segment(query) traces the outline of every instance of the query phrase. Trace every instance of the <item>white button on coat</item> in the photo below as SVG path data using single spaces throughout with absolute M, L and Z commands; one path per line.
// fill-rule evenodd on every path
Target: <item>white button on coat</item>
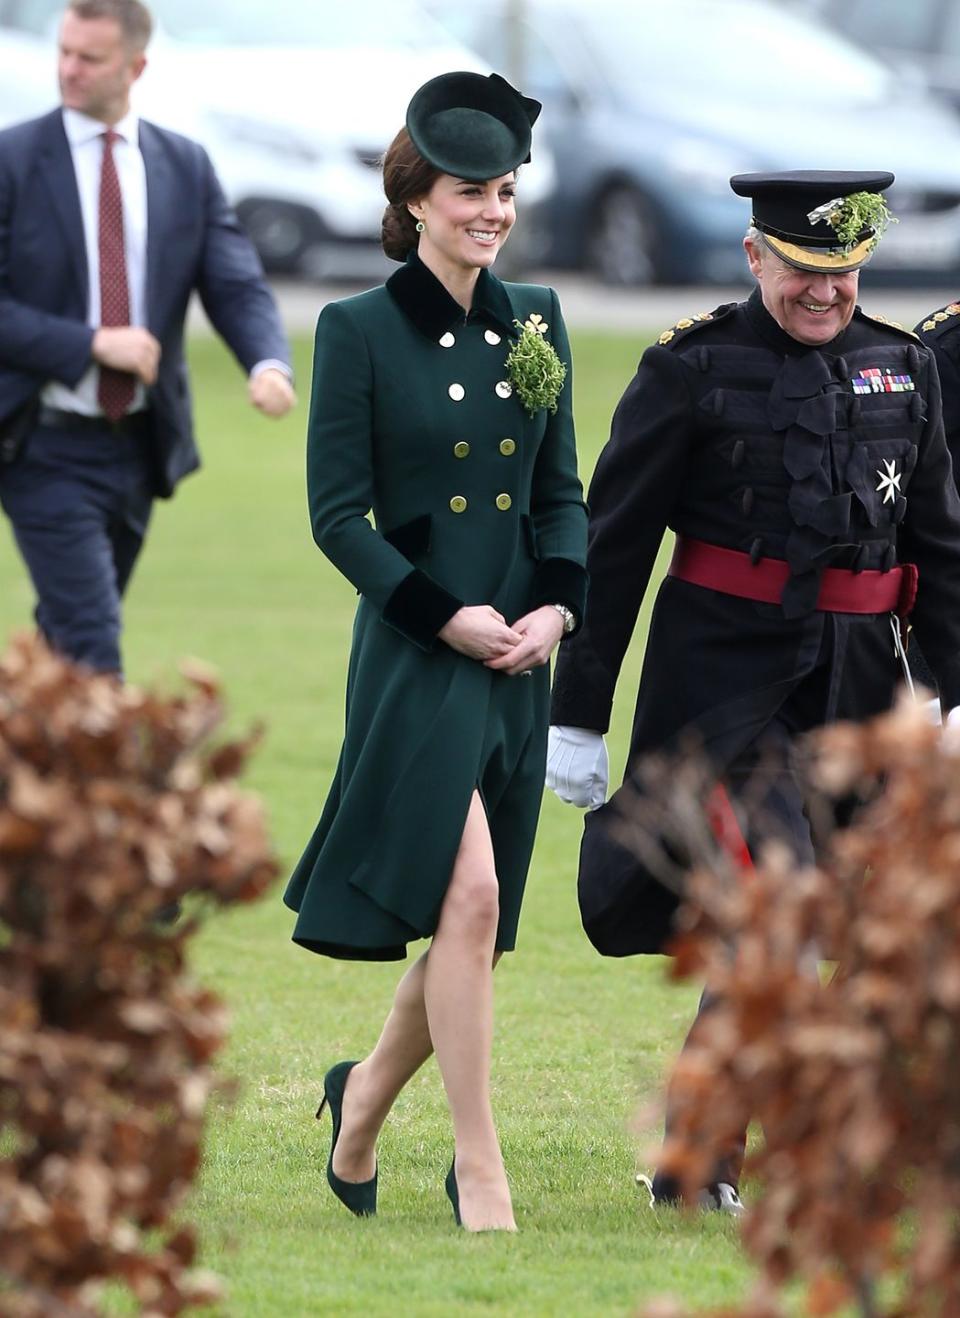
M 449 348 L 455 345 L 456 340 L 452 332 L 447 331 L 440 337 L 439 342 L 440 347 Z
M 484 332 L 485 341 L 490 345 L 495 346 L 501 342 L 501 336 L 495 332 L 489 329 Z
M 452 383 L 448 389 L 449 397 L 454 401 L 463 401 L 466 391 L 463 385 L 459 383 Z
M 513 391 L 512 386 L 508 381 L 499 381 L 495 387 L 496 394 L 501 398 L 506 399 L 511 397 Z

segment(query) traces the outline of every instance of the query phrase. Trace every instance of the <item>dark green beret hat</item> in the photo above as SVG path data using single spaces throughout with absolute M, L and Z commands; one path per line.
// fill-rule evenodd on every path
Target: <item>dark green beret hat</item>
M 423 159 L 444 173 L 465 179 L 481 181 L 500 177 L 511 172 L 530 158 L 532 127 L 542 108 L 540 102 L 523 96 L 498 74 L 484 75 L 471 72 L 451 72 L 431 79 L 414 94 L 407 109 L 406 127 L 414 146 Z

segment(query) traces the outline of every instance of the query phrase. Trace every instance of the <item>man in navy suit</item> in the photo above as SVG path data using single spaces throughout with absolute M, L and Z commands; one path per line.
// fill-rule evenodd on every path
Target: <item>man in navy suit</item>
M 37 592 L 37 622 L 53 648 L 99 671 L 120 672 L 121 599 L 141 547 L 154 497 L 169 497 L 180 479 L 198 466 L 182 337 L 191 290 L 198 290 L 206 312 L 248 376 L 250 403 L 267 416 L 280 417 L 295 403 L 288 345 L 255 251 L 229 208 L 207 155 L 198 144 L 139 119 L 130 109 L 130 90 L 144 68 L 152 18 L 140 0 L 71 0 L 62 19 L 58 63 L 62 109 L 0 133 L 0 499 Z

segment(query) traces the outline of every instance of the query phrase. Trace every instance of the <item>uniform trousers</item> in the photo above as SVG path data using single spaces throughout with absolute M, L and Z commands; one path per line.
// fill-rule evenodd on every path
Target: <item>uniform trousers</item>
M 825 826 L 827 810 L 811 812 L 811 793 L 805 778 L 802 753 L 796 739 L 817 725 L 826 701 L 830 680 L 829 666 L 825 663 L 814 669 L 799 685 L 764 730 L 763 735 L 737 756 L 724 773 L 723 781 L 733 803 L 751 856 L 759 857 L 763 844 L 776 840 L 790 848 L 799 870 L 815 863 L 819 830 Z M 717 1149 L 707 1185 L 728 1184 L 737 1190 L 747 1141 L 745 1127 L 726 1147 Z M 683 1047 L 695 1046 L 705 1020 L 719 999 L 708 987 L 701 996 L 697 1014 Z M 657 1172 L 653 1181 L 653 1196 L 659 1202 L 679 1199 L 680 1187 L 676 1178 Z M 857 802 L 844 801 L 836 812 L 829 811 L 829 825 L 844 823 Z M 665 1132 L 669 1138 L 674 1120 L 674 1100 L 668 1087 Z
M 104 418 L 74 417 L 41 409 L 39 421 L 14 464 L 0 468 L 0 503 L 8 517 L 37 596 L 36 621 L 47 642 L 62 655 L 99 671 L 120 673 L 121 601 L 143 542 L 153 503 L 149 416 L 141 412 L 113 425 Z

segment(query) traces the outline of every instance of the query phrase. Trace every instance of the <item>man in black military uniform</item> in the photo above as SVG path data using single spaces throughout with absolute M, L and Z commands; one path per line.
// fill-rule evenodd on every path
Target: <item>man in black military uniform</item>
M 889 707 L 901 674 L 895 651 L 896 623 L 913 605 L 912 622 L 948 707 L 960 705 L 960 507 L 943 430 L 939 384 L 931 353 L 908 331 L 863 313 L 856 305 L 859 266 L 867 259 L 888 217 L 881 196 L 893 175 L 812 171 L 734 177 L 734 191 L 753 200 L 753 218 L 743 245 L 757 286 L 748 300 L 680 321 L 647 350 L 618 407 L 590 489 L 589 592 L 585 626 L 562 648 L 555 681 L 547 783 L 564 799 L 594 809 L 586 818 L 578 889 L 584 926 L 601 953 L 616 956 L 663 951 L 678 899 L 613 838 L 611 826 L 637 789 L 630 779 L 606 804 L 606 732 L 617 679 L 664 532 L 677 533 L 673 563 L 657 594 L 640 682 L 629 760 L 697 745 L 728 793 L 751 848 L 774 832 L 789 842 L 802 864 L 813 856 L 803 783 L 791 750 L 798 735 L 834 719 L 865 719 Z M 720 1159 L 701 1201 L 737 1212 L 738 1157 Z M 742 797 L 762 758 L 767 769 L 764 808 L 747 819 Z M 675 1199 L 678 1187 L 661 1176 L 652 1183 L 654 1201 Z
M 960 332 L 960 301 L 952 301 L 922 319 L 914 329 L 922 343 L 930 349 L 936 361 L 942 389 L 942 409 L 945 435 L 956 468 L 960 453 Z
M 923 344 L 931 350 L 936 362 L 941 385 L 943 418 L 945 437 L 953 462 L 955 480 L 960 479 L 960 333 L 960 302 L 954 300 L 926 316 L 916 325 L 915 331 Z M 915 680 L 931 688 L 936 687 L 936 679 L 917 644 L 910 647 L 910 666 Z

